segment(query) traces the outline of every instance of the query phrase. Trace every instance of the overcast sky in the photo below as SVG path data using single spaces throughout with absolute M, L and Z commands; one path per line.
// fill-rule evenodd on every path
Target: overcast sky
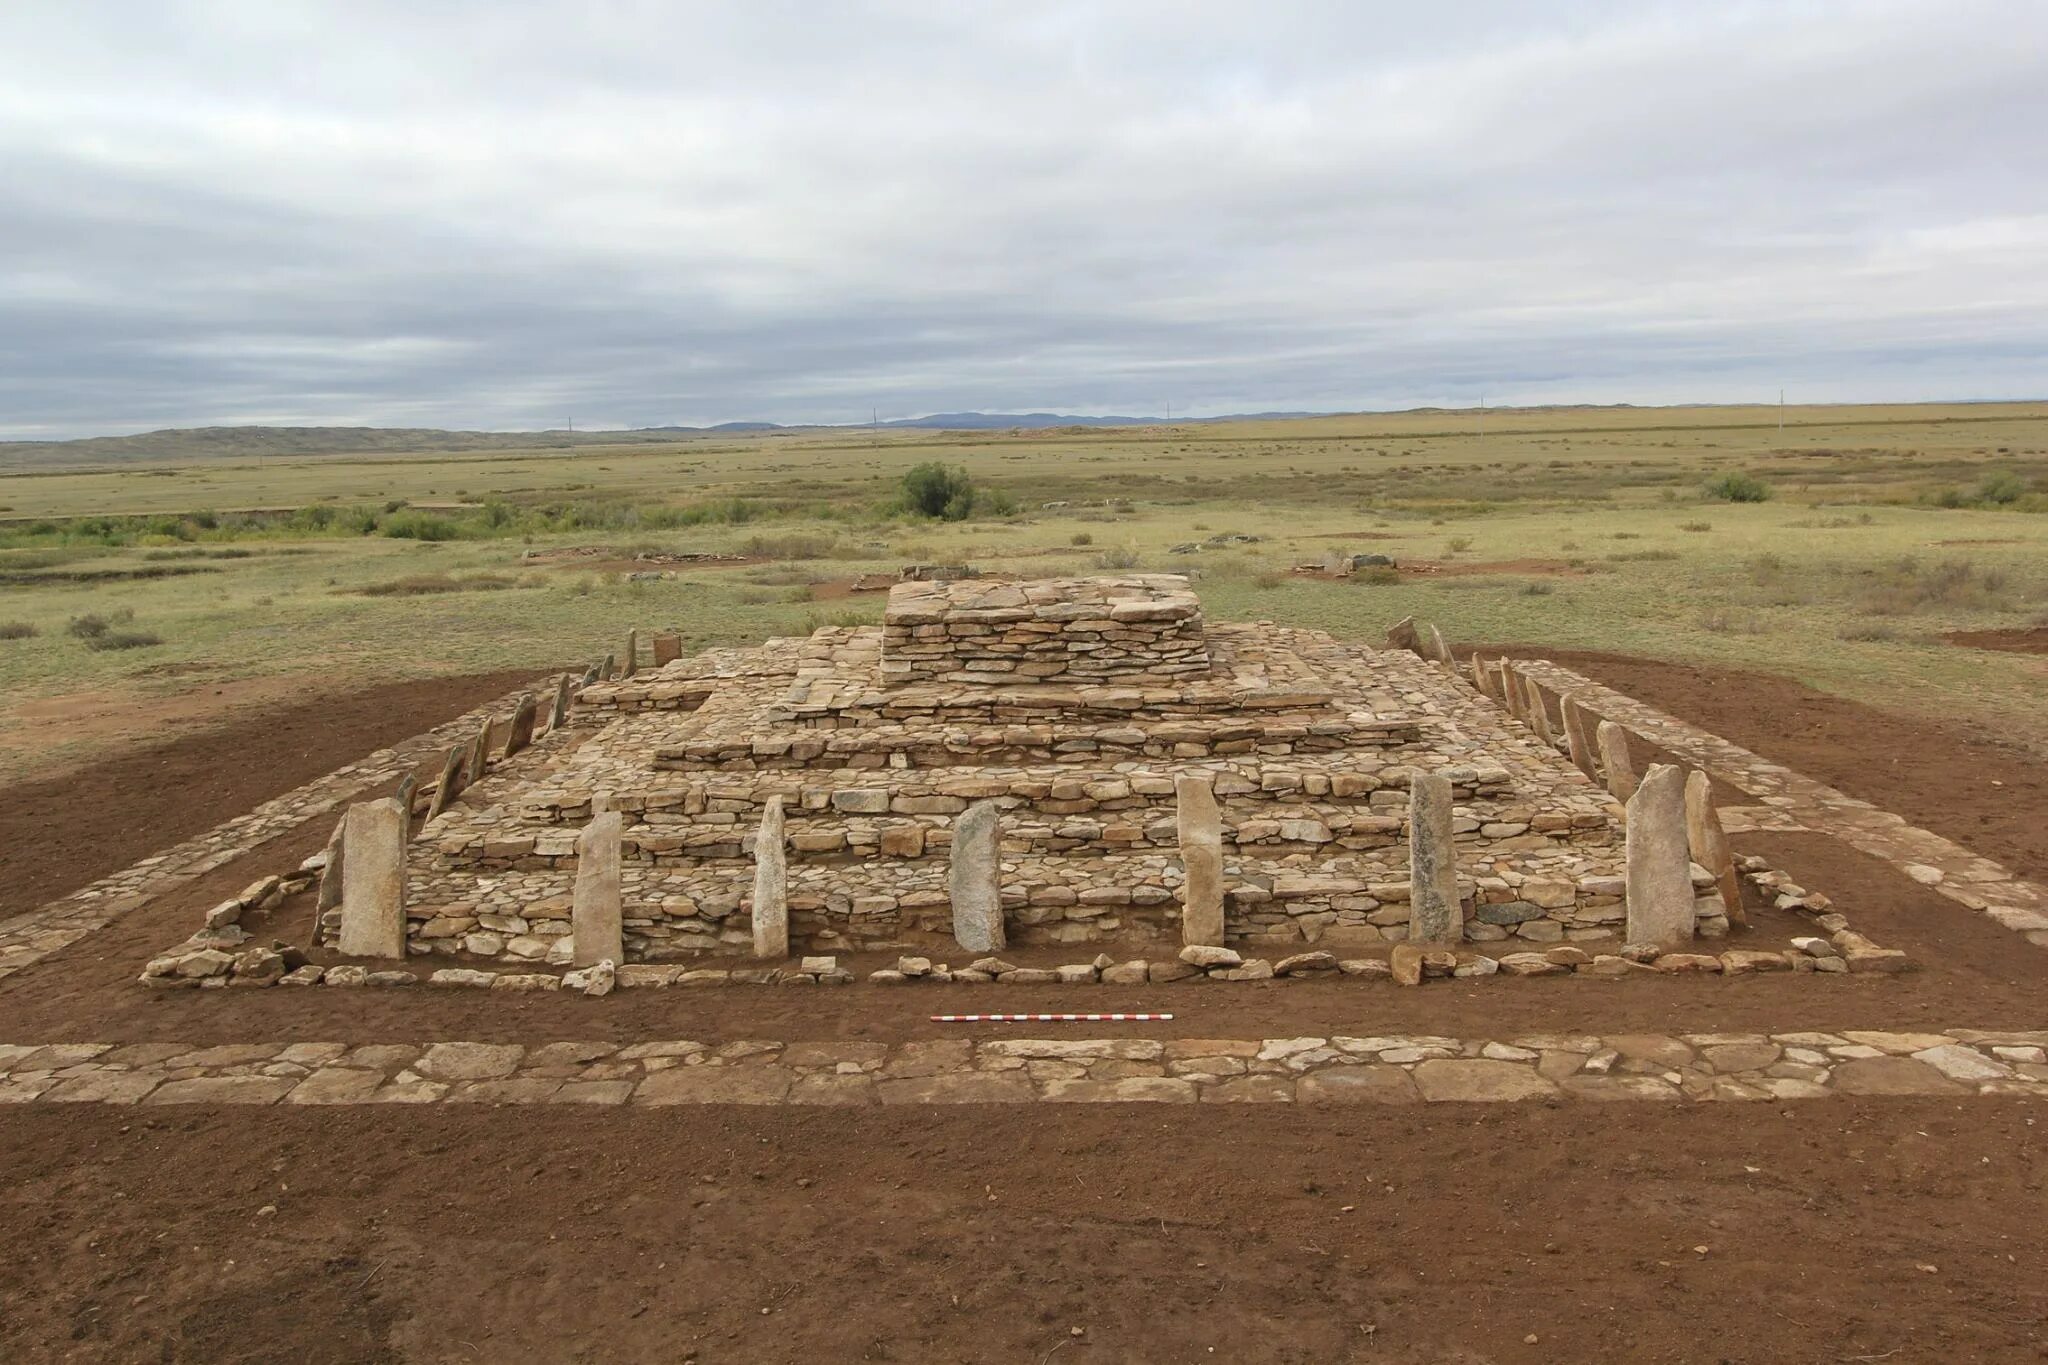
M 224 423 L 331 423 L 513 428 L 886 418 L 965 408 L 1147 414 L 1561 401 L 1827 401 L 2048 396 L 2048 4 L 2038 0 L 1326 3 L 652 3 L 522 0 L 21 3 L 0 4 L 0 437 L 32 438 Z

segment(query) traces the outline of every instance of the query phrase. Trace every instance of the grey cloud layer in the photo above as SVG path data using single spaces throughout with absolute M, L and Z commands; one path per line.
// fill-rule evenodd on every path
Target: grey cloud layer
M 1730 400 L 1792 391 L 1812 400 L 2038 395 L 2048 366 L 2048 8 L 2025 0 L 1693 5 L 1172 4 L 594 6 L 565 3 L 17 6 L 0 14 L 0 437 L 255 421 L 513 426 L 773 418 L 834 421 L 970 407 L 1152 412 L 1496 401 Z

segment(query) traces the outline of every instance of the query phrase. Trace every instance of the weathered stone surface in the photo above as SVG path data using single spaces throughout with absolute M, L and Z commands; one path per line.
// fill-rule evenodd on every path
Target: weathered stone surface
M 1422 1098 L 1408 1072 L 1398 1066 L 1371 1064 L 1328 1068 L 1305 1075 L 1296 1084 L 1297 1102 L 1319 1104 L 1414 1104 Z
M 1243 959 L 1238 951 L 1219 946 L 1191 944 L 1183 947 L 1178 956 L 1181 962 L 1197 968 L 1235 968 L 1242 965 Z
M 407 819 L 393 798 L 351 805 L 344 819 L 343 872 L 339 950 L 350 956 L 404 958 L 406 950 L 405 890 L 406 880 L 404 831 Z
M 1428 654 L 1431 659 L 1447 668 L 1455 669 L 1455 658 L 1441 631 L 1433 622 L 1429 627 L 1428 638 Z
M 1419 986 L 1423 979 L 1425 954 L 1421 948 L 1411 943 L 1402 943 L 1395 946 L 1390 956 L 1390 975 L 1395 984 L 1403 986 Z
M 430 821 L 448 809 L 464 788 L 464 776 L 467 753 L 467 747 L 459 745 L 450 748 L 445 756 L 441 772 L 428 806 L 426 817 Z
M 323 913 L 340 906 L 342 895 L 344 851 L 347 817 L 345 813 L 337 822 L 326 846 L 316 899 L 317 911 Z
M 1607 789 L 1617 800 L 1626 802 L 1634 795 L 1638 782 L 1629 748 L 1627 731 L 1619 725 L 1609 721 L 1601 721 L 1596 731 L 1602 771 Z
M 630 678 L 637 672 L 638 662 L 637 631 L 630 629 L 625 634 L 622 649 L 617 659 L 617 677 Z
M 524 693 L 519 697 L 509 723 L 503 751 L 505 757 L 509 758 L 527 748 L 532 742 L 537 712 L 537 701 L 532 693 Z
M 1482 1059 L 1455 1059 L 1433 1058 L 1417 1063 L 1413 1072 L 1414 1083 L 1424 1099 L 1432 1101 L 1513 1101 L 1548 1097 L 1557 1094 L 1556 1088 L 1532 1067 L 1511 1062 Z
M 1184 945 L 1221 945 L 1224 940 L 1224 898 L 1221 818 L 1210 779 L 1185 773 L 1175 779 L 1177 839 L 1184 871 L 1181 926 Z
M 1567 694 L 1561 698 L 1561 714 L 1569 755 L 1574 765 L 1590 779 L 1598 780 L 1599 768 L 1592 737 L 1589 733 L 1588 713 L 1573 695 Z
M 430 1079 L 445 1081 L 461 1081 L 491 1079 L 509 1076 L 516 1070 L 526 1048 L 516 1044 L 489 1044 L 477 1042 L 444 1042 L 431 1045 L 412 1065 L 412 1070 Z
M 1835 1069 L 1833 1083 L 1837 1092 L 1860 1095 L 1954 1094 L 1962 1092 L 1962 1088 L 1933 1067 L 1909 1057 L 1883 1056 L 1851 1059 L 1842 1063 Z
M 752 908 L 753 955 L 758 959 L 778 959 L 789 956 L 787 869 L 785 841 L 785 819 L 781 795 L 768 797 L 756 836 Z
M 1419 654 L 1423 652 L 1413 616 L 1403 618 L 1386 629 L 1384 636 L 1387 649 L 1404 650 Z
M 578 835 L 576 872 L 572 905 L 573 963 L 583 968 L 607 961 L 616 964 L 624 961 L 622 920 L 621 855 L 623 816 L 615 810 L 594 816 Z
M 689 1103 L 773 1104 L 785 1100 L 795 1079 L 795 1073 L 775 1065 L 679 1067 L 660 1071 L 642 1081 L 632 1096 L 633 1104 L 658 1105 Z
M 1687 775 L 1684 792 L 1686 829 L 1690 859 L 1715 877 L 1719 898 L 1729 919 L 1736 924 L 1746 925 L 1748 921 L 1743 905 L 1740 884 L 1729 845 L 1711 798 L 1711 780 L 1705 772 L 1695 769 Z
M 985 800 L 970 807 L 954 821 L 948 884 L 954 936 L 963 949 L 974 952 L 993 952 L 1003 950 L 1006 940 L 1000 890 L 999 807 Z
M 1463 919 L 1457 879 L 1452 782 L 1442 774 L 1417 774 L 1410 783 L 1410 940 L 1427 943 L 1452 943 L 1463 939 Z
M 1683 771 L 1672 765 L 1652 764 L 1629 801 L 1626 826 L 1627 940 L 1632 943 L 1679 944 L 1692 940 L 1696 928 L 1686 828 Z
M 574 685 L 574 681 L 569 674 L 563 674 L 558 681 L 553 701 L 549 726 L 551 732 L 559 729 L 566 724 L 569 715 Z
M 658 668 L 678 660 L 681 656 L 682 641 L 679 634 L 666 632 L 653 635 L 651 639 L 652 663 Z

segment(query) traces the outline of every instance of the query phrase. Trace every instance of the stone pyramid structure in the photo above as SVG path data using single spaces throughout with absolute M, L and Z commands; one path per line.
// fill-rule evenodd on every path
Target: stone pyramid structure
M 580 836 L 597 815 L 618 813 L 619 945 L 627 962 L 677 962 L 756 951 L 755 900 L 787 922 L 765 951 L 941 950 L 955 941 L 953 841 L 970 809 L 989 807 L 1001 864 L 991 869 L 1010 945 L 1213 937 L 1182 917 L 1190 864 L 1230 946 L 1357 951 L 1410 938 L 1409 813 L 1413 778 L 1434 773 L 1449 783 L 1458 897 L 1454 938 L 1506 947 L 1622 938 L 1625 887 L 1620 807 L 1558 751 L 1450 668 L 1405 649 L 1374 649 L 1311 630 L 1206 622 L 1188 579 L 1169 574 L 1021 582 L 908 582 L 892 590 L 884 623 L 707 652 L 582 688 L 568 725 L 483 779 L 428 823 L 410 846 L 406 916 L 409 951 L 561 964 L 585 958 L 572 944 Z M 1205 798 L 1214 798 L 1218 868 L 1182 846 Z M 770 881 L 755 860 L 764 820 L 787 839 Z

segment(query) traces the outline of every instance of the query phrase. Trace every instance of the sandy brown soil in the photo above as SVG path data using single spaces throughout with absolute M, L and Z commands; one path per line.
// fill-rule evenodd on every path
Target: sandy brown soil
M 2029 654 L 2048 654 L 2048 625 L 2028 628 L 1955 632 L 1942 636 L 1948 643 L 1963 647 Z
M 304 679 L 292 682 L 288 704 L 266 689 L 260 704 L 236 709 L 227 722 L 181 734 L 168 742 L 135 748 L 80 768 L 12 786 L 0 807 L 0 905 L 24 912 L 204 830 L 384 746 L 411 737 L 537 677 L 541 670 L 520 670 L 386 684 L 347 695 L 308 697 Z M 36 729 L 45 742 L 61 742 L 67 733 L 60 721 L 46 717 Z
M 1187 1109 L 1138 1105 L 896 1109 L 145 1109 L 30 1105 L 1 1109 L 0 1359 L 104 1361 L 924 1361 L 1639 1362 L 2037 1361 L 2048 1358 L 2048 1282 L 2035 1263 L 2047 1199 L 2038 1104 L 1989 1100 L 1843 1099 L 1803 1104 Z M 131 984 L 141 959 L 188 932 L 205 905 L 320 846 L 323 819 L 0 984 L 7 1040 L 732 1038 L 908 1038 L 946 1033 L 924 1017 L 940 1010 L 1172 1008 L 1178 1021 L 1125 1032 L 1186 1037 L 1437 1031 L 1470 1036 L 1570 1029 L 1683 1030 L 2041 1025 L 2048 956 L 1873 860 L 1817 835 L 1738 838 L 1838 900 L 1857 927 L 1926 964 L 1906 977 L 1433 982 L 1418 991 L 1346 981 L 1123 990 L 942 987 L 627 991 L 606 1000 L 425 990 L 148 992 Z M 2042 856 L 2043 772 L 2015 753 L 1783 684 L 1638 661 L 1536 650 L 1851 791 L 1864 793 L 2009 863 Z M 0 868 L 96 875 L 205 825 L 525 680 L 478 680 L 475 695 L 324 705 L 305 718 L 306 770 L 242 758 L 277 727 L 268 717 L 99 785 L 74 812 L 130 834 L 112 848 L 69 822 L 0 841 Z M 2006 779 L 2015 818 L 1955 794 Z
M 1535 645 L 1480 646 L 1481 655 L 1547 658 L 1857 797 L 1873 802 L 2034 879 L 2048 879 L 2048 766 L 1996 734 L 1888 711 L 1822 693 L 1783 677 Z
M 1644 1362 L 2039 1361 L 2048 1290 L 2037 1263 L 2044 1199 L 2037 1104 L 1846 1099 L 1822 1105 L 1535 1106 L 1203 1111 L 1137 1105 L 838 1111 L 706 1107 L 630 1110 L 149 1110 L 26 1106 L 0 1116 L 10 1175 L 0 1206 L 0 1355 L 19 1361 L 363 1361 L 1078 1362 Z

